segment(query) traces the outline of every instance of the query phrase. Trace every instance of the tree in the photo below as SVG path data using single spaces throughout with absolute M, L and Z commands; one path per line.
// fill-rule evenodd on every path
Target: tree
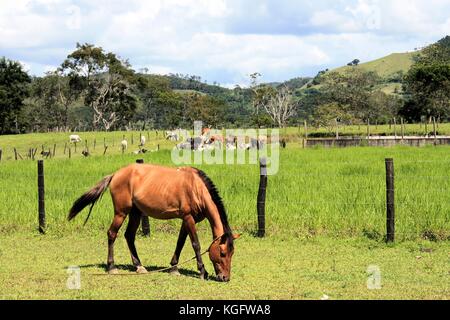
M 69 125 L 68 121 L 69 113 L 69 108 L 73 105 L 80 93 L 80 92 L 76 90 L 76 86 L 70 86 L 70 79 L 62 75 L 59 70 L 52 72 L 48 72 L 44 77 L 34 79 L 31 86 L 30 107 L 32 108 L 35 125 L 39 125 L 43 129 L 58 127 L 62 127 L 64 130 L 68 130 Z
M 71 83 L 78 88 L 81 86 L 85 103 L 93 109 L 93 117 L 92 124 L 94 129 L 98 129 L 101 124 L 107 131 L 116 123 L 124 125 L 130 119 L 136 107 L 136 99 L 133 94 L 132 89 L 134 73 L 131 69 L 129 63 L 120 59 L 113 53 L 105 53 L 102 48 L 89 44 L 77 44 L 77 49 L 68 56 L 61 66 L 61 70 L 67 73 L 71 79 Z
M 24 100 L 28 95 L 28 85 L 31 81 L 31 79 L 18 62 L 9 60 L 4 57 L 0 58 L 0 134 L 13 133 L 18 133 L 19 129 L 18 120 L 21 110 L 24 104 Z
M 155 125 L 157 121 L 161 126 L 161 121 L 157 120 L 161 105 L 163 102 L 163 94 L 171 91 L 169 80 L 167 78 L 160 76 L 140 76 L 137 80 L 137 90 L 139 99 L 141 103 L 141 107 L 139 110 L 136 119 L 143 121 L 143 129 L 145 130 L 145 125 L 151 126 L 152 124 Z
M 314 115 L 314 119 L 313 124 L 317 126 L 322 126 L 326 128 L 331 132 L 336 124 L 336 120 L 339 120 L 339 122 L 346 123 L 350 122 L 354 120 L 351 115 L 341 108 L 339 104 L 335 102 L 330 103 L 322 104 L 315 110 Z
M 355 59 L 353 60 L 346 65 L 348 66 L 358 66 L 360 62 L 360 61 L 359 59 Z
M 202 121 L 204 126 L 208 126 L 217 127 L 223 124 L 223 119 L 225 107 L 225 103 L 222 101 L 213 97 L 196 93 L 193 93 L 185 95 L 184 100 L 185 107 L 186 111 L 187 119 L 192 126 L 194 121 Z
M 450 37 L 447 36 L 436 43 L 424 49 L 417 59 L 413 66 L 409 71 L 405 78 L 404 89 L 408 96 L 408 102 L 402 110 L 402 114 L 410 118 L 420 119 L 421 116 L 432 116 L 450 119 Z M 415 115 L 409 113 L 415 111 Z
M 293 102 L 292 98 L 292 94 L 286 86 L 283 86 L 274 92 L 270 92 L 265 98 L 267 102 L 263 104 L 265 110 L 269 116 L 270 116 L 274 123 L 283 128 L 285 127 L 288 120 L 295 115 L 296 111 L 296 106 Z
M 369 118 L 373 118 L 377 112 L 374 106 L 370 104 L 370 97 L 375 90 L 375 86 L 379 83 L 379 78 L 374 72 L 367 72 L 357 69 L 352 68 L 344 72 L 332 72 L 327 74 L 323 81 L 321 91 L 321 104 L 333 103 L 334 102 L 338 104 L 342 110 L 349 114 L 354 119 L 366 120 Z

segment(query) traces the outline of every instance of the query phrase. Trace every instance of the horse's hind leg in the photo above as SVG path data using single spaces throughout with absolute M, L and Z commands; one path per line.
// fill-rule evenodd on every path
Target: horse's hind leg
M 117 269 L 114 264 L 114 244 L 115 240 L 117 237 L 118 232 L 126 217 L 126 214 L 121 212 L 116 212 L 112 223 L 107 233 L 108 237 L 108 251 L 107 266 L 107 270 L 110 274 L 114 274 L 117 273 Z
M 176 265 L 178 264 L 180 255 L 185 243 L 188 234 L 185 225 L 185 223 L 183 222 L 180 229 L 179 236 L 178 238 L 176 247 L 175 252 L 170 263 L 172 266 L 170 273 L 175 275 L 179 275 L 179 273 L 178 269 Z
M 137 273 L 147 273 L 147 270 L 143 267 L 139 258 L 137 252 L 135 245 L 135 241 L 136 233 L 140 224 L 142 213 L 134 206 L 133 206 L 129 215 L 129 220 L 127 228 L 125 233 L 125 237 L 130 251 L 131 257 L 133 264 L 136 268 Z

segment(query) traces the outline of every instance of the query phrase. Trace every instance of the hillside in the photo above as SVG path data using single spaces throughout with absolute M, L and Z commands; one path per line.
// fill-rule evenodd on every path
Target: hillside
M 415 52 L 397 53 L 393 53 L 387 56 L 375 60 L 362 63 L 356 66 L 344 66 L 325 72 L 345 72 L 353 67 L 368 72 L 375 72 L 382 78 L 382 82 L 379 86 L 380 90 L 388 94 L 396 94 L 401 92 L 403 76 L 409 71 L 414 62 L 414 58 L 421 52 L 416 51 Z M 302 89 L 312 88 L 315 89 L 320 89 L 321 86 L 319 76 L 318 76 L 301 88 Z M 315 82 L 319 82 L 319 84 L 313 84 Z M 324 74 L 324 71 L 318 74 Z
M 405 73 L 409 70 L 413 63 L 413 59 L 419 52 L 408 52 L 406 53 L 394 53 L 382 58 L 364 63 L 358 65 L 355 67 L 368 72 L 375 72 L 383 78 L 389 78 L 399 73 L 400 72 Z M 332 70 L 338 72 L 345 71 L 351 68 L 356 68 L 352 66 L 345 66 Z

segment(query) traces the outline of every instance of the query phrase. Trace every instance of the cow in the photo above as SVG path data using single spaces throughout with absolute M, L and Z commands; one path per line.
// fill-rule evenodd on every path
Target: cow
M 70 135 L 69 140 L 70 138 L 70 143 L 75 143 L 80 142 L 82 141 L 79 135 Z

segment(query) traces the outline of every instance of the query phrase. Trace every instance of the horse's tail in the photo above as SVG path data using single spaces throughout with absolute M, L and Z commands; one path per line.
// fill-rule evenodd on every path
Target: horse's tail
M 114 175 L 110 175 L 105 177 L 101 181 L 97 183 L 97 185 L 90 190 L 85 193 L 79 198 L 75 201 L 69 213 L 68 218 L 69 221 L 73 219 L 76 215 L 89 205 L 91 205 L 88 216 L 85 221 L 85 225 L 88 220 L 90 216 L 92 210 L 94 206 L 98 199 L 100 199 L 103 194 L 108 187 Z

